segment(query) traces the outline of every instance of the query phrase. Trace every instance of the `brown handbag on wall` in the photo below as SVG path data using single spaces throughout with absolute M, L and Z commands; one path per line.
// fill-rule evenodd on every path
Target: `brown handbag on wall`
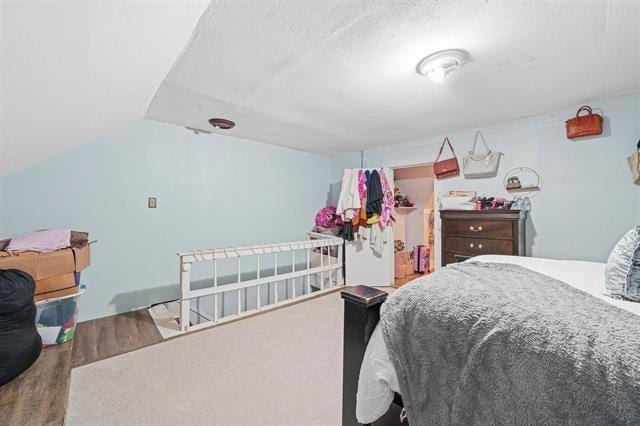
M 591 107 L 587 106 L 582 106 L 577 112 L 575 118 L 570 119 L 565 122 L 566 126 L 567 138 L 572 139 L 574 138 L 602 134 L 603 130 L 603 120 L 601 115 L 592 113 Z M 582 111 L 588 112 L 588 115 L 579 116 Z
M 460 175 L 460 169 L 458 161 L 455 152 L 451 143 L 447 137 L 445 137 L 444 141 L 443 141 L 439 152 L 433 165 L 434 173 L 437 179 L 440 179 L 450 177 L 454 177 Z M 454 157 L 444 160 L 439 160 L 445 146 L 447 143 Z

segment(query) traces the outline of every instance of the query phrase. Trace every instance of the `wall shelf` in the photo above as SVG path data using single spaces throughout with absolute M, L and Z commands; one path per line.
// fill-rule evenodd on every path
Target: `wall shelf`
M 535 192 L 540 191 L 540 187 L 538 186 L 529 186 L 525 187 L 508 189 L 506 190 L 510 193 L 518 193 L 531 192 Z
M 503 184 L 507 193 L 514 193 L 525 194 L 530 197 L 540 192 L 542 187 L 542 180 L 538 172 L 536 172 L 533 168 L 520 166 L 512 169 L 506 173 L 503 179 Z M 522 187 L 518 188 L 507 188 L 509 181 L 513 177 L 514 177 L 521 181 Z

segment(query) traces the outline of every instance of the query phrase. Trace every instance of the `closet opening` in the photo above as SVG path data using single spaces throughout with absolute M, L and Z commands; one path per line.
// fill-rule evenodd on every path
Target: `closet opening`
M 434 231 L 434 193 L 434 176 L 432 164 L 422 164 L 393 169 L 395 184 L 394 192 L 395 198 L 396 221 L 392 225 L 394 244 L 394 287 L 397 288 L 423 275 L 429 274 L 434 271 L 435 244 Z

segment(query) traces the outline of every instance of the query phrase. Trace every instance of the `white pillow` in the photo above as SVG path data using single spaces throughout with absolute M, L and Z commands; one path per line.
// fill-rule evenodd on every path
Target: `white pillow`
M 605 283 L 608 294 L 612 297 L 636 302 L 640 302 L 640 226 L 637 226 L 624 235 L 614 248 L 608 260 L 605 271 Z

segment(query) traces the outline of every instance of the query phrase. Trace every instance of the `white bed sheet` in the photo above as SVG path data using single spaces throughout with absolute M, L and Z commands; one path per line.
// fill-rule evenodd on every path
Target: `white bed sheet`
M 356 413 L 356 417 L 360 423 L 371 423 L 386 413 L 393 399 L 394 392 L 399 393 L 399 386 L 397 376 L 387 350 L 380 327 L 376 326 L 366 349 L 359 377 Z M 609 303 L 640 316 L 640 303 L 626 301 L 610 298 L 605 294 L 604 273 L 606 265 L 602 263 L 575 261 L 556 260 L 527 257 L 487 255 L 469 259 L 473 261 L 516 264 L 559 280 Z

